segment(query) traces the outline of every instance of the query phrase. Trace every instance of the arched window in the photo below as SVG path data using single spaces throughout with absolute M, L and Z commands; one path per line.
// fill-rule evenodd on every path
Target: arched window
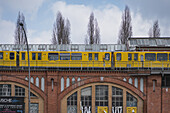
M 36 86 L 39 87 L 39 78 L 37 76 L 36 81 Z
M 138 79 L 136 77 L 134 81 L 135 83 L 134 84 L 137 89 L 138 87 Z
M 35 78 L 31 77 L 31 83 L 34 83 L 34 79 Z
M 140 89 L 143 93 L 143 78 L 141 78 L 140 81 Z
M 67 113 L 77 113 L 77 92 L 75 92 L 75 93 L 68 97 L 67 100 Z
M 61 93 L 64 89 L 64 78 L 62 76 L 61 81 Z
M 80 76 L 77 80 L 78 82 L 82 80 L 81 79 Z
M 66 87 L 69 87 L 70 85 L 70 79 L 68 77 L 66 81 L 67 82 L 66 85 Z
M 28 79 L 29 78 L 25 77 L 25 80 L 28 81 Z
M 130 78 L 129 81 L 130 84 L 132 84 L 132 78 Z
M 44 77 L 42 77 L 41 80 L 41 90 L 44 91 L 44 87 L 45 85 L 44 81 Z
M 72 80 L 72 84 L 75 84 L 75 78 L 73 76 Z

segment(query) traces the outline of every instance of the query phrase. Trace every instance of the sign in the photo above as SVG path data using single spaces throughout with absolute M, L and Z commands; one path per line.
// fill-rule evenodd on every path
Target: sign
M 82 106 L 81 109 L 80 113 L 91 113 L 91 106 Z
M 25 105 L 24 101 L 24 97 L 0 97 L 0 113 L 24 113 L 25 106 L 23 105 Z
M 122 106 L 118 106 L 116 107 L 112 107 L 112 113 L 123 113 Z
M 38 113 L 38 109 L 39 111 L 38 107 L 38 103 L 31 103 L 30 106 L 30 113 Z
M 137 107 L 127 107 L 127 113 L 137 113 Z
M 108 113 L 108 107 L 106 106 L 98 106 L 97 109 L 97 113 Z

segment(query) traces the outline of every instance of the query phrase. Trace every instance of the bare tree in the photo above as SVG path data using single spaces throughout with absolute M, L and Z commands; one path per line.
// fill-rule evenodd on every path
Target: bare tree
M 96 44 L 100 44 L 100 28 L 99 30 L 97 19 L 95 19 L 95 39 L 94 43 Z
M 65 24 L 65 21 L 60 11 L 59 13 L 58 11 L 56 21 L 53 26 L 53 31 L 52 38 L 51 42 L 52 40 L 52 44 L 69 44 L 70 42 L 70 25 L 71 27 L 69 20 L 67 19 Z
M 92 12 L 89 19 L 88 29 L 87 33 L 89 37 L 89 44 L 94 44 L 94 16 L 93 12 Z
M 88 36 L 86 35 L 85 34 L 85 38 L 84 42 L 85 44 L 89 44 L 88 40 Z
M 24 30 L 26 31 L 26 27 L 25 18 L 23 14 L 24 13 L 20 13 L 19 11 L 16 25 L 15 34 L 14 39 L 15 37 L 15 42 L 13 43 L 18 44 L 26 44 L 26 42 L 24 32 L 21 26 L 20 25 L 21 22 L 23 25 Z
M 71 27 L 69 20 L 67 18 L 66 23 L 64 30 L 64 36 L 63 43 L 66 44 L 70 44 L 70 25 Z
M 154 23 L 152 28 L 150 28 L 148 33 L 149 37 L 152 37 L 150 38 L 155 37 L 160 37 L 160 30 L 158 22 L 158 21 L 157 19 Z
M 128 43 L 127 45 L 128 38 L 132 36 L 132 30 L 131 19 L 130 10 L 128 6 L 126 6 L 122 16 L 122 19 L 121 28 L 119 32 L 119 36 L 118 43 L 121 44 L 125 44 L 128 50 Z
M 85 39 L 85 43 L 94 44 L 99 44 L 100 42 L 100 30 L 98 24 L 97 19 L 94 18 L 94 16 L 93 12 L 92 12 L 89 18 L 88 28 L 87 33 L 87 37 Z

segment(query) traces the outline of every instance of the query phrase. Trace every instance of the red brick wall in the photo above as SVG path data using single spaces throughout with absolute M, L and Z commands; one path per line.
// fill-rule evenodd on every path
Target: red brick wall
M 170 88 L 162 88 L 162 92 L 163 90 L 162 95 L 162 113 L 169 113 L 170 111 Z

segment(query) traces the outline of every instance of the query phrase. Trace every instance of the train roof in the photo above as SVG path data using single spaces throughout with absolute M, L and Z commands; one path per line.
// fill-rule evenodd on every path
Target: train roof
M 85 44 L 70 44 L 66 45 L 62 44 L 61 45 L 45 44 L 29 44 L 29 50 L 32 51 L 104 51 L 108 52 L 119 51 L 126 51 L 126 46 L 123 44 L 91 44 L 93 45 Z M 0 44 L 0 51 L 25 51 L 27 50 L 27 46 L 26 45 L 14 44 Z

